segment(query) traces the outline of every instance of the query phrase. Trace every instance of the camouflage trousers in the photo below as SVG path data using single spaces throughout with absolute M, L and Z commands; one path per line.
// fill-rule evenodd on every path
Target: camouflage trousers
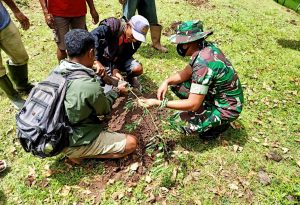
M 235 119 L 230 120 L 221 118 L 221 113 L 216 106 L 205 100 L 199 110 L 194 112 L 190 111 L 183 111 L 177 112 L 168 119 L 170 124 L 171 128 L 185 134 L 200 133 L 206 132 L 212 128 L 225 124 L 226 124 Z M 171 86 L 171 90 L 173 91 L 175 95 L 181 99 L 187 99 L 189 95 L 189 91 L 191 86 L 191 81 L 187 81 L 177 85 Z

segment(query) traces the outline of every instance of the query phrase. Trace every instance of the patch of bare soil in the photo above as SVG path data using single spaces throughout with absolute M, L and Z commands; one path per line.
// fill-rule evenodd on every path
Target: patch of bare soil
M 182 22 L 180 21 L 176 21 L 175 23 L 175 21 L 171 23 L 170 27 L 168 27 L 163 30 L 163 35 L 167 36 L 171 36 L 171 35 L 175 34 L 177 26 Z
M 208 0 L 186 0 L 188 3 L 194 6 L 199 7 L 204 7 L 210 9 L 216 8 L 215 7 L 214 5 L 210 5 Z M 175 33 L 177 26 L 182 22 L 180 21 L 175 21 L 173 22 L 172 22 L 170 26 L 164 29 L 162 33 L 164 33 L 162 34 L 166 36 L 170 36 L 174 34 L 175 34 Z M 176 5 L 176 2 L 175 3 Z
M 135 123 L 139 122 L 131 133 L 138 138 L 138 147 L 135 153 L 132 154 L 127 157 L 120 159 L 108 160 L 104 160 L 105 171 L 101 176 L 97 176 L 89 186 L 92 195 L 96 197 L 94 201 L 99 202 L 100 200 L 100 194 L 104 189 L 107 184 L 111 184 L 120 179 L 125 182 L 128 188 L 136 186 L 141 176 L 145 174 L 147 170 L 151 167 L 155 157 L 155 152 L 151 154 L 146 154 L 146 146 L 152 137 L 158 134 L 157 129 L 157 125 L 159 128 L 160 120 L 161 118 L 166 117 L 166 112 L 162 110 L 154 109 L 149 110 L 150 114 L 149 113 L 145 115 L 143 108 L 135 106 L 129 109 L 126 109 L 126 105 L 128 108 L 128 102 L 132 101 L 135 97 L 131 95 L 118 98 L 113 107 L 108 124 L 109 130 L 122 133 L 128 133 L 128 126 L 134 126 Z M 156 97 L 153 95 L 148 95 L 147 97 Z M 156 125 L 153 124 L 153 119 Z M 166 143 L 169 145 L 173 143 Z M 127 130 L 125 129 L 127 124 Z
M 207 4 L 208 2 L 208 0 L 187 0 L 187 2 L 194 6 L 203 6 Z

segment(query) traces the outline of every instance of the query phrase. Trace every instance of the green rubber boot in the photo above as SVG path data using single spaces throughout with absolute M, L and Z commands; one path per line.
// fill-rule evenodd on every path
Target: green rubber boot
M 12 84 L 10 80 L 7 75 L 3 75 L 5 76 L 0 77 L 0 87 L 4 92 L 10 100 L 15 108 L 19 110 L 20 109 L 22 108 L 25 102 L 25 100 L 23 100 L 15 89 L 14 89 Z
M 15 85 L 16 90 L 19 92 L 25 92 L 26 94 L 30 94 L 29 93 L 34 86 L 30 83 L 28 83 L 28 69 L 27 64 L 19 66 L 11 65 L 10 66 L 9 61 L 7 61 L 8 75 L 11 80 Z

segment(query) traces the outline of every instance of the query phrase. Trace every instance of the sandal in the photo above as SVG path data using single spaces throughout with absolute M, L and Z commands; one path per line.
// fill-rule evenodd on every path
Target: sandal
M 0 172 L 3 172 L 7 167 L 6 161 L 4 160 L 0 160 Z

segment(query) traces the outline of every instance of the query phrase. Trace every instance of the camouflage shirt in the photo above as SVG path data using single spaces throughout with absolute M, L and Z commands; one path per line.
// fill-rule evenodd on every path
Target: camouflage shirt
M 219 110 L 221 114 L 221 118 L 225 119 L 229 119 L 235 116 L 240 114 L 242 110 L 242 105 L 244 101 L 242 87 L 239 79 L 236 72 L 233 67 L 229 61 L 224 55 L 221 50 L 217 48 L 214 44 L 207 42 L 207 45 L 201 50 L 194 53 L 190 60 L 190 65 L 193 69 L 192 74 L 192 79 L 191 84 L 190 93 L 201 94 L 206 95 L 205 102 L 215 106 Z

